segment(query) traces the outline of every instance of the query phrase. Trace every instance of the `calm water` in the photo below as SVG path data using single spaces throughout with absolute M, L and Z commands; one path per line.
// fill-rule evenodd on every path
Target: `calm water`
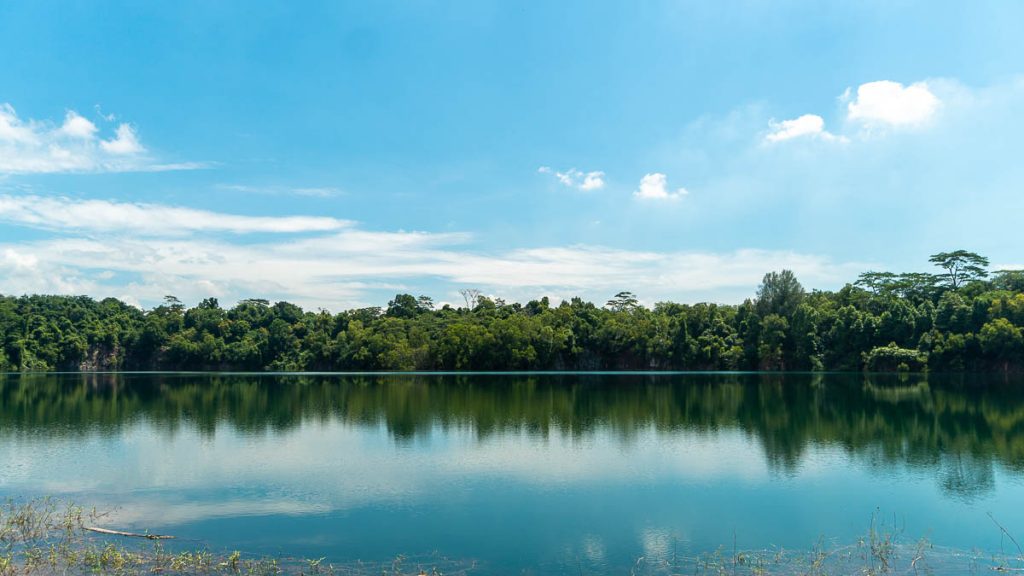
M 638 557 L 713 550 L 719 546 L 809 548 L 820 537 L 850 543 L 866 533 L 873 518 L 941 545 L 998 549 L 1001 535 L 986 513 L 990 512 L 1013 533 L 1024 536 L 1024 381 L 993 378 L 823 376 L 683 375 L 262 376 L 258 375 L 76 375 L 0 376 L 0 496 L 57 495 L 100 507 L 117 507 L 109 526 L 174 534 L 216 549 L 315 557 L 341 562 L 432 554 L 477 560 L 487 573 L 622 572 Z

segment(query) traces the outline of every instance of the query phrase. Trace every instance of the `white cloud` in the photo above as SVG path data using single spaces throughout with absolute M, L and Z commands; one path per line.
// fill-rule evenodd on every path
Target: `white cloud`
M 638 251 L 579 245 L 481 252 L 467 246 L 470 235 L 457 233 L 378 232 L 355 229 L 346 221 L 314 217 L 248 217 L 157 205 L 54 199 L 0 197 L 0 216 L 10 223 L 61 231 L 61 236 L 43 240 L 0 243 L 0 294 L 43 292 L 115 296 L 151 306 L 169 293 L 193 302 L 212 294 L 228 302 L 251 296 L 285 299 L 307 306 L 339 309 L 382 302 L 381 291 L 411 291 L 442 294 L 453 288 L 471 286 L 515 301 L 550 294 L 578 295 L 597 301 L 627 287 L 641 290 L 645 301 L 718 298 L 728 293 L 737 300 L 750 295 L 765 272 L 789 267 L 809 286 L 837 285 L 864 266 L 836 265 L 821 257 L 790 252 L 747 250 L 726 253 Z M 308 236 L 239 241 L 232 237 L 186 237 L 182 232 L 311 232 Z M 440 284 L 430 289 L 424 283 Z
M 33 127 L 22 122 L 18 117 L 14 109 L 9 103 L 0 104 L 0 142 L 31 143 L 35 140 L 35 136 Z
M 295 187 L 269 186 L 258 186 L 242 184 L 218 184 L 216 187 L 223 190 L 245 193 L 275 195 L 289 195 L 322 198 L 333 198 L 343 195 L 344 191 L 340 188 L 329 186 Z
M 61 132 L 69 136 L 88 140 L 94 138 L 97 128 L 92 122 L 73 111 L 68 111 L 64 123 L 61 128 Z
M 684 188 L 679 188 L 674 191 L 670 191 L 667 187 L 667 178 L 665 174 L 659 173 L 648 173 L 641 180 L 638 189 L 634 192 L 634 196 L 641 199 L 668 200 L 673 200 L 678 199 L 688 194 L 688 191 Z
M 181 162 L 159 163 L 140 163 L 122 163 L 114 166 L 118 167 L 119 171 L 142 172 L 158 172 L 207 169 L 216 166 L 217 162 Z
M 3 251 L 3 257 L 0 261 L 0 266 L 6 267 L 10 267 L 16 270 L 30 270 L 35 269 L 38 263 L 38 259 L 32 255 L 24 255 L 13 249 L 9 248 Z
M 116 136 L 114 139 L 102 141 L 100 144 L 103 149 L 111 154 L 120 155 L 125 155 L 138 154 L 145 151 L 138 139 L 133 128 L 129 124 L 123 123 L 117 127 Z
M 901 83 L 890 81 L 876 81 L 860 85 L 857 89 L 856 98 L 847 104 L 847 116 L 849 120 L 862 122 L 895 126 L 910 126 L 919 125 L 930 119 L 940 107 L 940 100 L 930 89 L 926 82 L 918 82 L 905 87 Z
M 342 194 L 342 190 L 334 187 L 297 187 L 288 189 L 290 193 L 300 196 L 304 196 L 322 198 L 329 198 L 338 196 Z
M 538 169 L 538 173 L 547 174 L 553 174 L 558 181 L 564 186 L 577 189 L 583 191 L 588 191 L 599 190 L 605 186 L 605 173 L 602 171 L 591 171 L 585 172 L 572 168 L 564 172 L 556 171 L 547 166 L 542 166 Z
M 95 279 L 82 278 L 78 269 L 65 267 L 52 261 L 41 262 L 35 248 L 17 247 L 0 248 L 0 294 L 33 294 L 37 293 L 54 294 L 81 294 L 96 293 L 102 288 Z
M 929 255 L 950 245 L 968 245 L 994 262 L 1019 262 L 1024 251 L 1024 238 L 992 231 L 1017 229 L 1024 204 L 1019 184 L 1024 181 L 1024 166 L 1015 156 L 1024 141 L 1024 76 L 1015 76 L 987 85 L 966 85 L 954 79 L 927 79 L 927 87 L 940 101 L 939 108 L 925 125 L 912 129 L 845 121 L 848 102 L 834 102 L 836 122 L 826 114 L 826 127 L 851 138 L 848 145 L 839 146 L 813 139 L 766 145 L 763 138 L 771 112 L 758 105 L 745 106 L 724 115 L 694 121 L 653 163 L 700 176 L 700 194 L 684 200 L 693 209 L 664 216 L 646 215 L 665 228 L 678 220 L 680 229 L 665 236 L 733 247 L 738 245 L 762 246 L 765 238 L 774 246 L 791 247 L 848 258 L 866 254 L 887 255 L 881 265 L 888 269 L 917 270 Z M 921 206 L 929 207 L 927 217 L 921 217 Z M 740 230 L 722 237 L 721 230 Z
M 140 235 L 173 235 L 192 232 L 271 233 L 328 232 L 349 226 L 352 222 L 326 217 L 304 216 L 288 216 L 270 217 L 234 215 L 187 208 L 154 204 L 117 202 L 101 200 L 80 200 L 34 196 L 0 195 L 0 221 L 50 230 L 129 233 Z
M 96 124 L 71 109 L 58 127 L 53 122 L 20 119 L 11 104 L 0 104 L 0 174 L 50 173 L 67 172 L 112 172 L 184 170 L 202 168 L 205 164 L 192 162 L 176 163 L 163 163 L 154 161 L 140 141 L 133 126 L 125 123 L 120 124 L 111 136 L 105 139 L 99 138 L 100 129 Z
M 920 125 L 928 121 L 940 107 L 940 100 L 925 82 L 918 82 L 905 87 L 900 83 L 889 81 L 876 81 L 863 84 L 857 88 L 856 96 L 852 101 L 850 88 L 839 99 L 847 103 L 847 120 L 858 123 L 866 127 L 885 126 L 903 127 Z M 779 122 L 769 120 L 769 131 L 764 138 L 765 143 L 775 143 L 798 138 L 809 138 L 846 143 L 851 140 L 846 136 L 833 134 L 825 129 L 825 120 L 818 114 L 805 114 L 796 118 Z
M 112 122 L 116 120 L 117 116 L 113 113 L 105 114 L 99 104 L 94 105 L 94 110 L 97 116 L 108 122 Z
M 579 188 L 585 191 L 596 190 L 604 187 L 605 184 L 604 179 L 604 172 L 600 171 L 592 171 L 585 174 L 582 183 L 580 183 Z
M 765 136 L 765 142 L 774 143 L 801 137 L 812 137 L 827 140 L 842 140 L 824 129 L 825 123 L 823 117 L 813 114 L 805 114 L 797 118 L 780 122 L 769 121 L 770 132 Z

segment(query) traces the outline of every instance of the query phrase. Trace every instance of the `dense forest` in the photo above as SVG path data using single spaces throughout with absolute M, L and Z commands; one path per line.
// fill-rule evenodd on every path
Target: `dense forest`
M 1024 371 L 1024 271 L 989 272 L 987 258 L 961 250 L 933 255 L 929 260 L 941 270 L 937 274 L 868 272 L 838 291 L 806 291 L 791 271 L 767 273 L 753 298 L 738 305 L 658 303 L 645 308 L 631 292 L 619 292 L 602 307 L 576 298 L 552 306 L 547 298 L 520 304 L 485 297 L 475 290 L 463 290 L 466 306 L 436 308 L 429 297 L 399 294 L 384 308 L 363 308 L 338 313 L 305 311 L 290 303 L 248 299 L 226 310 L 212 297 L 189 309 L 171 295 L 160 306 L 144 311 L 114 299 L 95 300 L 85 296 L 0 296 L 0 371 L 95 370 L 237 370 L 241 371 L 426 370 L 715 370 Z

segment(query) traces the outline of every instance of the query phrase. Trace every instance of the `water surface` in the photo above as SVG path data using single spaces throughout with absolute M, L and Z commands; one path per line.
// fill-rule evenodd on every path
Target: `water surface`
M 563 375 L 253 375 L 131 374 L 0 376 L 0 496 L 54 495 L 117 511 L 108 521 L 116 527 L 167 533 L 217 549 L 326 558 L 333 562 L 382 561 L 400 554 L 475 560 L 488 573 L 624 572 L 638 558 L 710 551 L 722 546 L 808 548 L 822 537 L 841 544 L 865 535 L 872 521 L 945 546 L 998 550 L 1001 537 L 988 512 L 1015 534 L 1024 534 L 1024 382 L 1001 377 L 700 374 Z

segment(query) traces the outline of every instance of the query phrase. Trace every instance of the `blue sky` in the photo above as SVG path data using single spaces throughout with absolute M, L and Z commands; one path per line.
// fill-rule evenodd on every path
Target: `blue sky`
M 788 267 L 810 288 L 834 289 L 866 269 L 925 270 L 929 253 L 961 248 L 982 252 L 998 267 L 1024 265 L 1020 232 L 1024 87 L 1020 2 L 427 2 L 213 2 L 145 3 L 12 1 L 0 5 L 0 293 L 81 293 L 151 306 L 172 293 L 190 304 L 211 295 L 228 304 L 245 297 L 266 297 L 333 309 L 384 304 L 396 291 L 430 295 L 440 302 L 458 302 L 461 287 L 512 300 L 579 295 L 599 301 L 628 288 L 649 304 L 659 300 L 736 302 L 752 294 L 765 271 Z

